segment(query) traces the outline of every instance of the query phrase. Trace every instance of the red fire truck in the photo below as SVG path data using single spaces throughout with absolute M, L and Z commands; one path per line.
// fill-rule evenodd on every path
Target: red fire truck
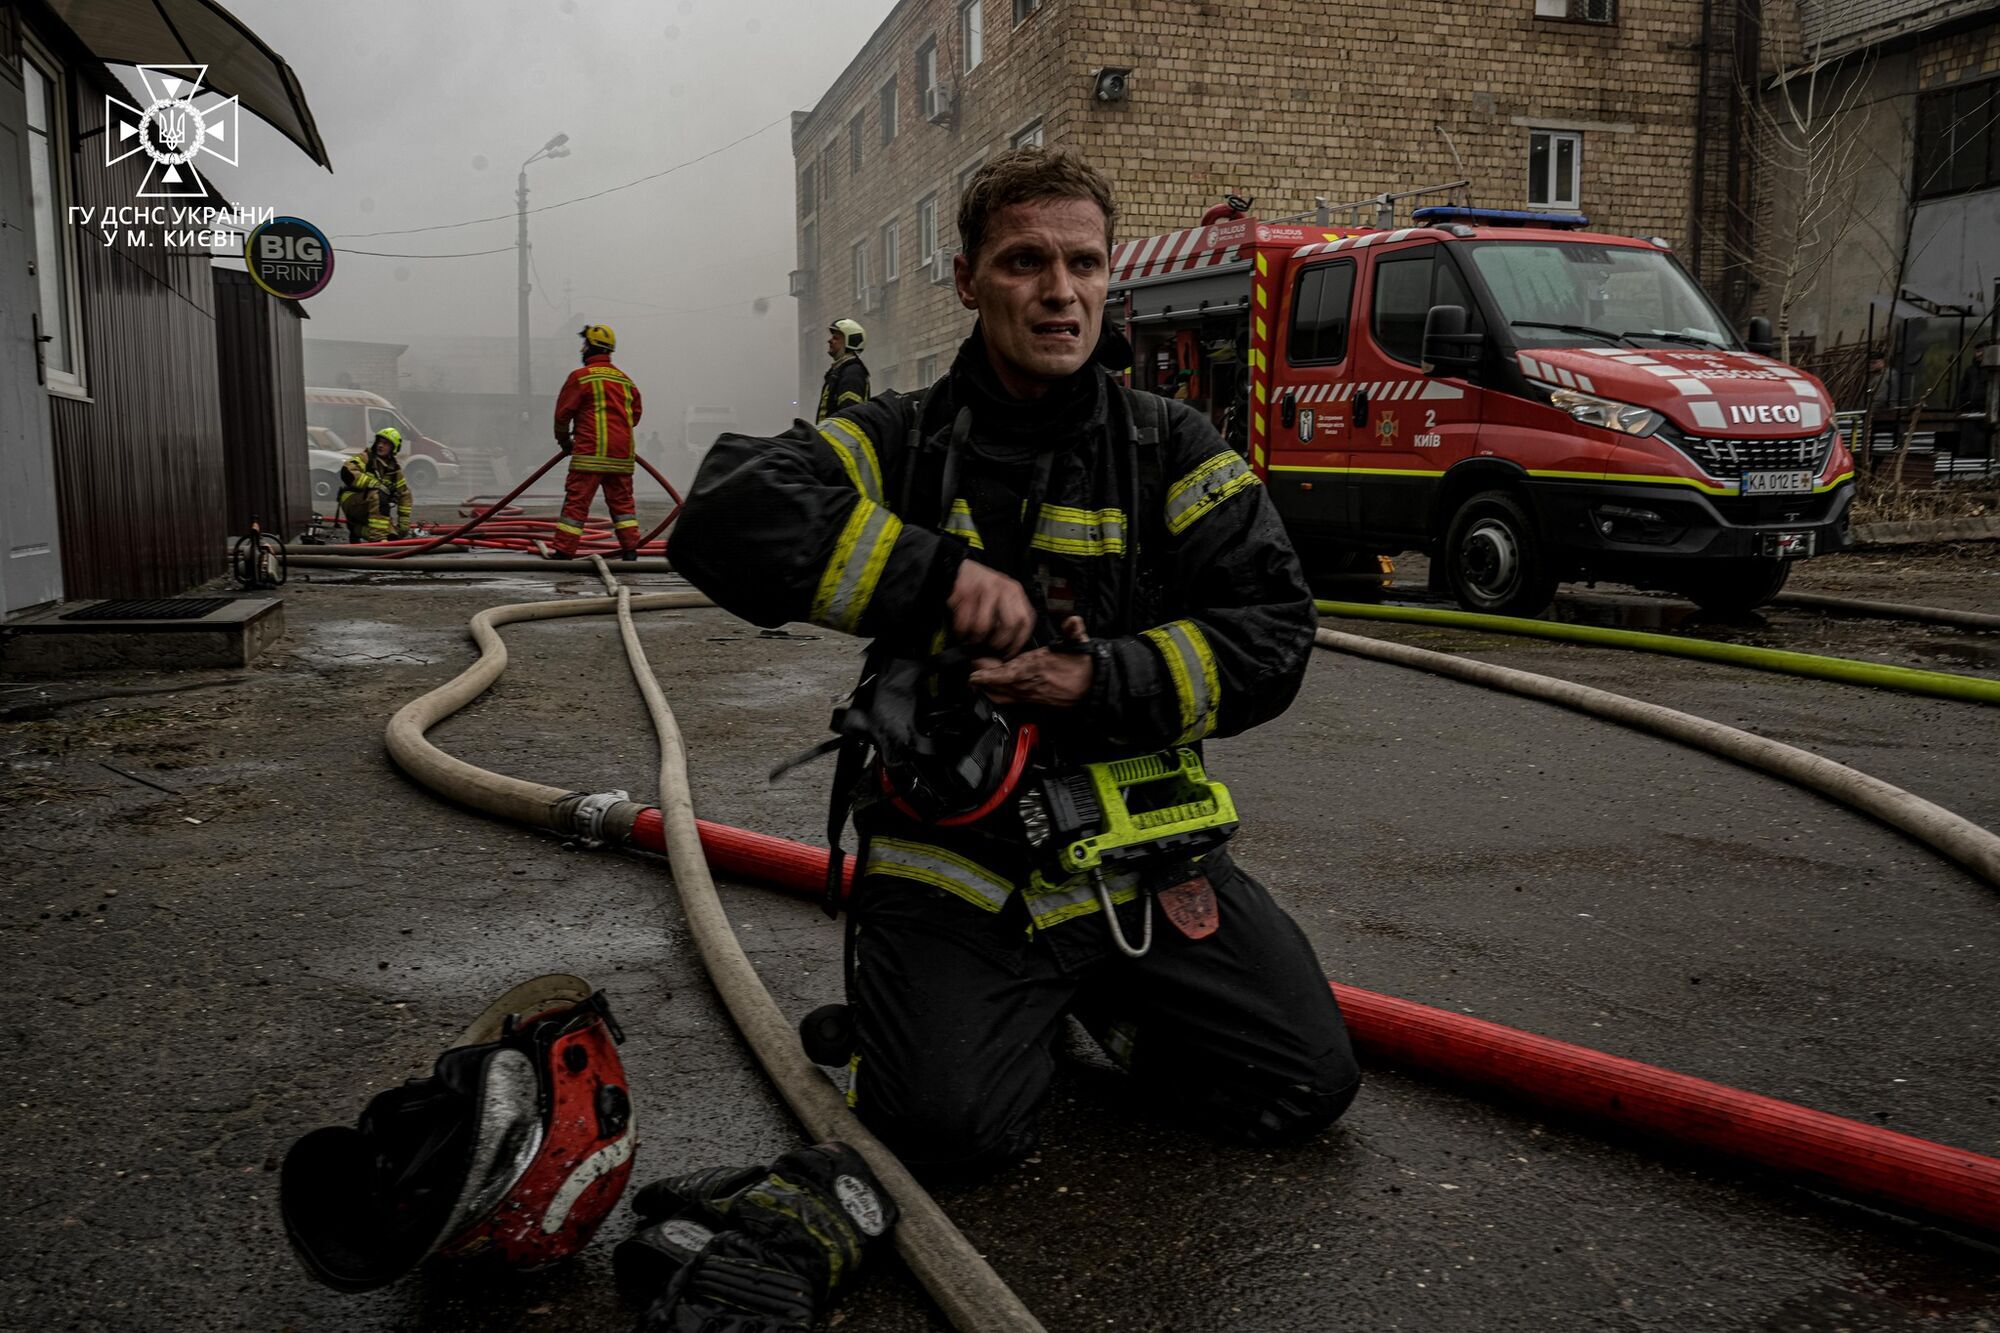
M 1769 357 L 1769 323 L 1753 319 L 1747 347 L 1663 241 L 1590 233 L 1582 216 L 1449 208 L 1418 209 L 1410 227 L 1383 229 L 1264 222 L 1221 204 L 1197 227 L 1119 244 L 1111 257 L 1111 309 L 1134 343 L 1134 386 L 1188 400 L 1206 413 L 1263 477 L 1312 575 L 1374 568 L 1373 556 L 1420 549 L 1432 557 L 1432 584 L 1478 612 L 1538 615 L 1563 579 L 1606 579 L 1677 591 L 1716 611 L 1759 607 L 1781 590 L 1794 560 L 1849 548 L 1853 461 L 1834 427 L 1831 400 L 1818 380 Z

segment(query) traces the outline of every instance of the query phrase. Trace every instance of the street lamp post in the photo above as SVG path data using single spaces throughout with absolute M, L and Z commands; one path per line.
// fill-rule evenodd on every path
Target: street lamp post
M 524 401 L 531 393 L 529 343 L 529 320 L 530 268 L 527 211 L 528 196 L 526 166 L 541 159 L 568 156 L 567 135 L 560 132 L 522 164 L 517 177 L 517 271 L 518 275 L 517 328 L 517 393 Z

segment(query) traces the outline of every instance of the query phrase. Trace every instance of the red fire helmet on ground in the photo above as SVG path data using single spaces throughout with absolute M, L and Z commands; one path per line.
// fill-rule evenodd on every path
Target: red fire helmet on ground
M 631 1172 L 636 1141 L 631 1100 L 616 1045 L 623 1039 L 603 995 L 577 977 L 556 973 L 521 984 L 498 999 L 437 1060 L 433 1072 L 371 1099 L 354 1127 L 319 1128 L 293 1144 L 283 1163 L 279 1202 L 290 1241 L 312 1275 L 333 1288 L 359 1292 L 385 1286 L 433 1253 L 450 1256 L 493 1255 L 513 1267 L 538 1267 L 580 1251 L 618 1202 Z

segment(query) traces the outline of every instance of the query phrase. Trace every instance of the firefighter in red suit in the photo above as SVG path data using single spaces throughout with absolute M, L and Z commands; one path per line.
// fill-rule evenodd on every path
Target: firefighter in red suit
M 634 429 L 642 415 L 642 397 L 634 381 L 610 362 L 616 336 L 609 327 L 594 323 L 582 329 L 582 365 L 569 376 L 559 396 L 554 415 L 554 433 L 558 448 L 570 456 L 563 509 L 551 547 L 551 558 L 574 558 L 595 493 L 601 484 L 624 560 L 637 561 L 640 534 L 633 491 Z

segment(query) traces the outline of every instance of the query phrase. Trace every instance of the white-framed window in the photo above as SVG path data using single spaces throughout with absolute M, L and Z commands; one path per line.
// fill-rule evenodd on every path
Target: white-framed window
M 21 63 L 25 91 L 35 274 L 40 296 L 40 333 L 49 340 L 41 344 L 46 384 L 55 393 L 80 396 L 85 392 L 81 340 L 81 315 L 74 249 L 67 220 L 68 208 L 73 196 L 65 146 L 69 141 L 64 78 L 61 65 L 34 42 L 25 43 Z
M 883 85 L 879 94 L 880 141 L 884 146 L 895 140 L 899 127 L 898 79 L 892 75 Z
M 1013 10 L 1014 22 L 1017 26 L 1042 7 L 1042 0 L 1013 0 Z
M 922 390 L 927 388 L 939 378 L 939 356 L 934 354 L 920 358 L 917 364 L 915 390 Z
M 970 72 L 983 62 L 983 18 L 984 0 L 959 0 L 959 31 L 965 71 Z
M 861 301 L 869 286 L 869 240 L 865 237 L 854 242 L 851 249 L 852 261 L 853 292 L 857 304 Z
M 920 107 L 925 108 L 927 113 L 939 84 L 938 48 L 936 37 L 930 37 L 917 48 L 916 57 L 917 89 Z
M 1554 19 L 1597 24 L 1614 24 L 1617 19 L 1617 0 L 1534 0 L 1534 16 L 1539 19 Z
M 1530 130 L 1527 203 L 1538 207 L 1576 209 L 1580 206 L 1580 186 L 1582 147 L 1582 136 L 1579 132 L 1548 130 Z
M 900 276 L 900 218 L 891 218 L 881 229 L 883 256 L 882 276 L 884 284 L 897 281 Z
M 919 240 L 919 258 L 922 263 L 929 264 L 938 247 L 939 236 L 938 221 L 938 198 L 933 194 L 920 201 L 917 208 Z
M 1016 149 L 1026 147 L 1042 147 L 1044 142 L 1043 125 L 1042 119 L 1038 118 L 1011 135 L 1010 146 Z

